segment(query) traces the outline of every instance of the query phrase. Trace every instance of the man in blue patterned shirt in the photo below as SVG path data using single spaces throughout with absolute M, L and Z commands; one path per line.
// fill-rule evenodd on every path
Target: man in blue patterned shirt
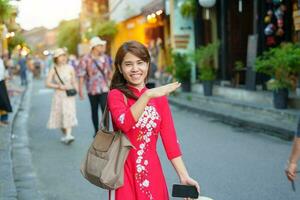
M 112 73 L 112 61 L 110 57 L 105 54 L 106 48 L 106 41 L 102 40 L 98 37 L 93 37 L 90 41 L 90 53 L 86 55 L 80 60 L 77 71 L 77 74 L 79 78 L 79 95 L 82 100 L 84 99 L 83 90 L 82 88 L 85 81 L 86 88 L 88 95 L 91 107 L 91 111 L 93 124 L 95 129 L 94 136 L 97 132 L 99 128 L 99 104 L 103 114 L 106 103 L 107 94 L 109 90 L 109 83 L 111 79 Z

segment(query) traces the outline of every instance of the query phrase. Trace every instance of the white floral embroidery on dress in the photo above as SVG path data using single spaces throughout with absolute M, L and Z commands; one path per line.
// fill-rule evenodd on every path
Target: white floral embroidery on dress
M 152 132 L 157 125 L 154 121 L 160 119 L 160 117 L 154 106 L 146 106 L 142 115 L 139 119 L 137 123 L 135 124 L 134 128 L 139 128 L 141 129 L 145 128 L 142 133 L 142 140 L 138 150 L 137 151 L 136 167 L 137 173 L 136 178 L 141 190 L 146 193 L 150 200 L 153 200 L 153 196 L 149 190 L 147 189 L 150 185 L 151 184 L 149 180 L 147 179 L 148 175 L 148 171 L 146 167 L 149 163 L 149 161 L 145 159 L 145 161 L 143 155 L 148 150 L 147 147 L 148 144 L 151 140 Z
M 142 186 L 148 187 L 149 186 L 149 182 L 146 178 L 146 180 L 144 180 L 142 184 L 144 185 Z
M 118 122 L 119 120 L 121 124 L 124 124 L 125 116 L 124 112 L 123 114 L 120 115 L 118 119 Z

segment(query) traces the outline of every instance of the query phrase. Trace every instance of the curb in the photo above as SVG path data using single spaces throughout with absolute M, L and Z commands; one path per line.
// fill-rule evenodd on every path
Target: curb
M 287 129 L 283 127 L 277 127 L 261 122 L 253 121 L 245 119 L 240 118 L 232 115 L 219 112 L 215 112 L 201 107 L 198 107 L 194 106 L 175 97 L 169 96 L 169 100 L 170 104 L 197 114 L 203 115 L 215 118 L 225 123 L 230 125 L 249 128 L 253 130 L 256 130 L 265 134 L 278 137 L 279 138 L 286 140 L 292 140 L 294 136 L 295 133 L 289 129 Z
M 24 97 L 27 92 L 27 88 L 25 88 L 24 92 L 18 97 L 12 99 L 13 108 L 14 110 L 12 114 L 10 114 L 11 122 L 7 128 L 3 131 L 4 135 L 1 135 L 0 142 L 0 175 L 1 179 L 0 186 L 0 199 L 3 200 L 17 200 L 17 191 L 14 180 L 13 168 L 12 155 L 12 137 L 13 125 L 16 119 L 17 114 L 20 110 L 20 106 L 22 101 L 23 101 Z
M 30 107 L 32 88 L 32 82 L 28 86 L 27 92 L 21 102 L 19 111 L 16 115 L 15 120 L 12 131 L 12 158 L 14 179 L 18 197 L 18 199 L 27 200 L 42 200 L 44 199 L 38 187 L 38 180 L 37 176 L 33 167 L 29 141 L 27 127 L 28 120 Z

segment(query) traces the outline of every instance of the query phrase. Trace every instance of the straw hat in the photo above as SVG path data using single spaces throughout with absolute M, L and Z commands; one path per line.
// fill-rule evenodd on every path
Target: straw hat
M 53 56 L 55 58 L 60 57 L 58 56 L 65 55 L 66 54 L 65 50 L 61 48 L 59 48 L 55 50 Z
M 90 44 L 90 49 L 94 48 L 96 46 L 101 45 L 105 45 L 107 42 L 106 41 L 101 39 L 102 38 L 97 37 L 93 37 L 92 39 L 91 37 Z

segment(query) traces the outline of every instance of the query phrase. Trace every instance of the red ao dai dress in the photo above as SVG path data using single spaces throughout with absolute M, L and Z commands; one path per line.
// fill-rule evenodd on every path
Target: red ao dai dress
M 149 101 L 141 117 L 136 122 L 129 108 L 136 102 L 132 99 L 127 99 L 127 103 L 126 103 L 122 92 L 116 89 L 112 89 L 108 95 L 108 104 L 111 114 L 115 130 L 121 130 L 129 139 L 134 147 L 130 151 L 124 166 L 124 185 L 116 190 L 115 191 L 115 200 L 165 200 L 169 199 L 166 183 L 156 148 L 158 137 L 160 134 L 168 159 L 170 160 L 182 155 L 177 138 L 171 113 L 167 98 L 165 97 L 154 98 Z M 138 98 L 148 89 L 146 87 L 140 91 L 133 87 L 129 87 Z

